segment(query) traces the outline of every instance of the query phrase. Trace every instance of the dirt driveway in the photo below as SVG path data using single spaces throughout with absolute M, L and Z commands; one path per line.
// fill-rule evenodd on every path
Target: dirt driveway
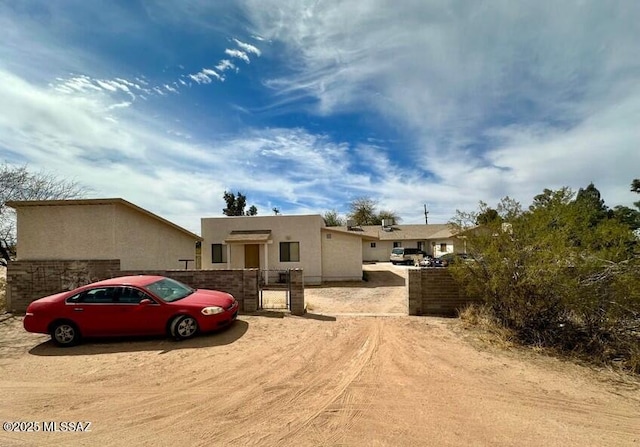
M 405 283 L 407 275 L 407 266 L 396 266 L 388 263 L 364 264 L 363 269 L 368 281 L 363 281 L 351 283 L 337 283 L 331 286 L 315 287 L 305 287 L 305 301 L 310 312 L 333 315 L 340 314 L 349 314 L 360 315 L 364 314 L 391 315 L 407 315 L 408 311 L 407 294 Z
M 306 446 L 329 445 L 362 446 L 523 446 L 640 445 L 640 383 L 529 353 L 498 350 L 481 344 L 455 320 L 401 316 L 385 317 L 322 316 L 311 314 L 306 317 L 243 316 L 229 330 L 179 343 L 163 339 L 95 341 L 67 349 L 54 348 L 46 336 L 23 333 L 19 317 L 0 322 L 0 420 L 38 422 L 39 433 L 0 432 L 0 445 L 5 446 L 218 446 Z M 44 422 L 91 422 L 90 432 L 42 432 Z

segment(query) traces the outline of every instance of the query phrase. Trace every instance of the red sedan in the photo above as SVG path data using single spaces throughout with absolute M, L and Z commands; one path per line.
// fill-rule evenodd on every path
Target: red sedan
M 25 329 L 30 332 L 50 334 L 54 342 L 60 346 L 71 346 L 77 344 L 82 337 L 92 337 L 166 334 L 178 340 L 189 338 L 200 332 L 207 332 L 227 326 L 237 318 L 239 304 L 232 295 L 218 291 L 191 288 L 175 280 L 161 276 L 149 276 L 141 275 L 108 279 L 36 300 L 28 306 L 23 324 Z

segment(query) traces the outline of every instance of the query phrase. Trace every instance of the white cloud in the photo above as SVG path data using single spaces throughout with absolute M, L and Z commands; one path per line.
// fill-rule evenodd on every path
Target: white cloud
M 256 47 L 250 44 L 242 42 L 237 39 L 234 38 L 233 41 L 243 50 L 247 53 L 251 53 L 257 55 L 257 56 L 261 56 L 261 51 Z
M 206 75 L 214 77 L 218 80 L 223 80 L 223 79 L 216 71 L 211 69 L 206 68 L 202 70 L 202 73 L 206 74 Z
M 193 74 L 189 74 L 188 77 L 199 84 L 207 84 L 212 82 L 211 78 L 204 73 L 200 72 L 199 73 Z
M 248 56 L 245 52 L 235 49 L 226 49 L 224 53 L 231 57 L 240 59 L 246 62 L 247 64 L 251 62 Z
M 219 71 L 223 72 L 230 69 L 235 69 L 237 72 L 237 69 L 235 65 L 230 61 L 226 59 L 222 59 L 215 68 Z

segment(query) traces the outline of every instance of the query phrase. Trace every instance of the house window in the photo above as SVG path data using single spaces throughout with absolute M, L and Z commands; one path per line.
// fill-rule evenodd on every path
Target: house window
M 370 245 L 371 248 L 376 248 L 376 242 L 371 242 Z
M 446 252 L 447 250 L 447 244 L 445 243 L 441 243 L 440 246 L 440 251 L 442 252 Z
M 330 234 L 326 234 L 326 239 L 331 239 L 332 237 L 332 235 Z
M 299 242 L 280 242 L 280 262 L 300 262 L 300 255 Z
M 400 242 L 393 242 L 393 248 L 402 247 L 402 243 Z
M 425 245 L 424 241 L 420 241 L 417 243 L 417 247 L 419 251 L 425 251 Z
M 226 250 L 224 250 L 224 248 L 223 244 L 212 244 L 212 263 L 226 263 Z

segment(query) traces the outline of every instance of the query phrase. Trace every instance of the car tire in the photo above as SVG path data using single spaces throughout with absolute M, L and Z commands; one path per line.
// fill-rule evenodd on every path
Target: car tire
M 52 324 L 50 333 L 52 340 L 57 346 L 64 347 L 69 347 L 77 345 L 80 341 L 81 335 L 79 330 L 74 323 L 67 321 L 59 321 Z
M 198 331 L 198 325 L 196 319 L 188 315 L 179 315 L 173 319 L 170 325 L 170 336 L 176 340 L 184 340 L 193 337 Z

